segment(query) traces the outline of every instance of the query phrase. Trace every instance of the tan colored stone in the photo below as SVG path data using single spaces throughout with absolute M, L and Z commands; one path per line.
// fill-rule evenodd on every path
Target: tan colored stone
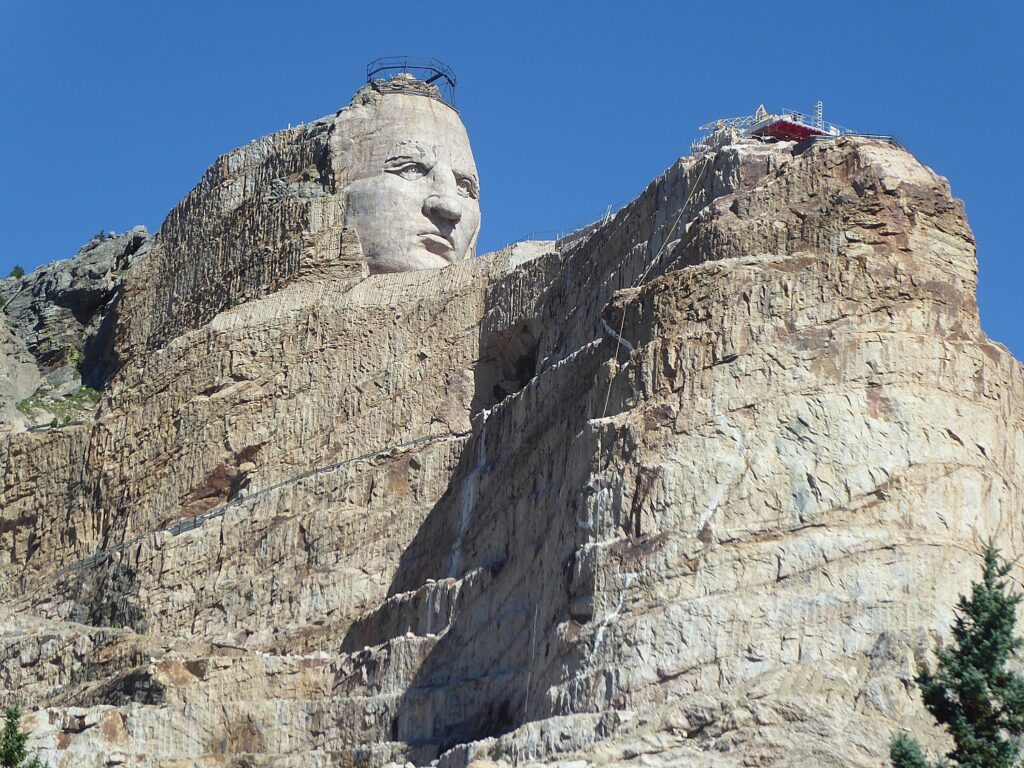
M 807 147 L 736 142 L 703 159 L 683 158 L 612 219 L 543 253 L 510 250 L 443 269 L 369 276 L 323 263 L 277 284 L 254 278 L 254 296 L 235 307 L 200 298 L 188 309 L 159 311 L 172 239 L 185 274 L 215 280 L 199 263 L 241 266 L 251 211 L 231 223 L 216 206 L 245 205 L 218 184 L 259 197 L 274 176 L 259 157 L 306 157 L 289 134 L 270 137 L 235 155 L 169 218 L 167 240 L 130 269 L 119 349 L 124 361 L 91 423 L 62 431 L 11 435 L 0 446 L 3 570 L 0 604 L 0 671 L 8 699 L 28 693 L 35 741 L 52 764 L 215 765 L 251 758 L 282 765 L 504 765 L 881 766 L 891 734 L 907 727 L 934 749 L 943 746 L 912 689 L 914 669 L 948 632 L 955 598 L 978 572 L 977 542 L 993 535 L 1012 556 L 1023 552 L 1024 374 L 1019 363 L 979 330 L 973 237 L 945 182 L 900 149 L 872 139 L 846 138 Z M 277 258 L 318 229 L 298 216 L 266 245 Z M 226 260 L 206 262 L 215 229 L 223 239 Z M 296 128 L 310 141 L 326 126 Z

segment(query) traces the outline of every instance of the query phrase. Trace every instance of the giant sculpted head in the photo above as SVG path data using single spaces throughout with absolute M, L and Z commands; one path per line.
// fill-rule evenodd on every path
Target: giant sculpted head
M 474 256 L 480 221 L 478 176 L 467 134 L 457 112 L 439 99 L 411 93 L 377 92 L 367 87 L 358 92 L 351 105 L 338 114 L 332 139 L 332 150 L 337 167 L 345 172 L 346 228 L 357 236 L 372 273 L 405 271 L 441 267 Z

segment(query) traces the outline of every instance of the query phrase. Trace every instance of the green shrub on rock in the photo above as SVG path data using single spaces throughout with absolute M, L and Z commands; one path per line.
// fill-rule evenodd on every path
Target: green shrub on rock
M 931 768 L 931 764 L 929 764 L 916 741 L 908 736 L 901 734 L 892 741 L 890 747 L 890 757 L 894 765 L 898 768 Z M 944 764 L 939 762 L 939 766 Z
M 0 768 L 44 768 L 43 764 L 36 755 L 29 758 L 26 746 L 27 735 L 21 731 L 21 715 L 20 708 L 16 705 L 5 709 L 3 731 L 0 735 Z

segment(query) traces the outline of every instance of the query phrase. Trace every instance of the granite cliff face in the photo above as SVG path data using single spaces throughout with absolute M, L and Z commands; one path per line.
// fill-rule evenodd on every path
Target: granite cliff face
M 58 766 L 512 765 L 882 766 L 891 733 L 906 727 L 940 748 L 911 684 L 915 667 L 948 632 L 953 602 L 978 570 L 977 541 L 990 535 L 1013 554 L 1023 550 L 1024 378 L 1020 364 L 979 330 L 973 237 L 946 183 L 900 148 L 873 139 L 845 138 L 810 145 L 737 143 L 706 156 L 681 159 L 608 222 L 559 243 L 525 244 L 443 269 L 370 276 L 343 238 L 344 202 L 329 174 L 333 122 L 325 120 L 260 140 L 219 160 L 153 239 L 137 245 L 118 280 L 98 405 L 77 423 L 29 432 L 14 422 L 0 444 L 0 698 L 28 703 L 34 742 Z M 40 358 L 9 313 L 3 369 L 21 399 Z M 51 310 L 40 298 L 18 316 Z

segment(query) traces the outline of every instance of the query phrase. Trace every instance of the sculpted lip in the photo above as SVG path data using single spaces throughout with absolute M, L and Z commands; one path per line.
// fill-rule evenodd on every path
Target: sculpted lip
M 454 250 L 454 244 L 451 239 L 434 232 L 422 233 L 420 237 L 426 249 L 437 255 L 448 257 Z

